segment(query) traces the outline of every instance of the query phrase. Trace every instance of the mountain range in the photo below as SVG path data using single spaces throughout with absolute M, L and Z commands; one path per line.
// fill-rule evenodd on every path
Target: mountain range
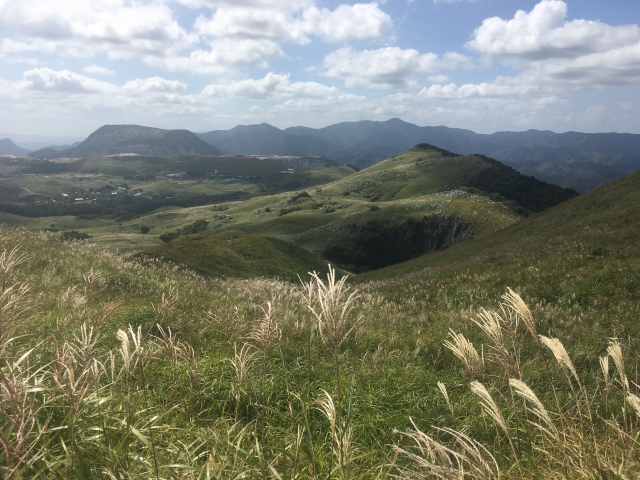
M 583 192 L 640 169 L 640 135 L 634 134 L 605 133 L 591 134 L 572 132 L 558 134 L 550 131 L 500 132 L 492 134 L 478 134 L 472 131 L 441 126 L 422 127 L 397 119 L 382 122 L 366 121 L 341 123 L 318 129 L 303 127 L 293 127 L 281 130 L 266 123 L 196 134 L 201 138 L 227 154 L 317 155 L 326 157 L 339 164 L 347 163 L 364 168 L 421 143 L 427 143 L 454 152 L 466 155 L 478 153 L 500 160 L 529 175 Z
M 71 145 L 52 146 L 29 153 L 34 158 L 86 157 L 132 153 L 140 155 L 219 155 L 224 154 L 253 155 L 320 156 L 328 158 L 338 164 L 350 164 L 362 169 L 424 142 L 463 155 L 482 154 L 498 160 L 527 175 L 581 192 L 585 192 L 640 169 L 640 134 L 603 133 L 591 134 L 577 132 L 555 133 L 550 131 L 500 132 L 492 134 L 478 134 L 473 131 L 442 126 L 421 127 L 396 118 L 382 122 L 366 121 L 340 123 L 322 128 L 292 127 L 282 130 L 268 124 L 237 126 L 229 130 L 218 130 L 195 134 L 186 130 L 166 130 L 130 125 L 110 125 L 101 127 L 82 142 Z M 28 152 L 7 139 L 0 142 L 0 154 L 23 155 Z

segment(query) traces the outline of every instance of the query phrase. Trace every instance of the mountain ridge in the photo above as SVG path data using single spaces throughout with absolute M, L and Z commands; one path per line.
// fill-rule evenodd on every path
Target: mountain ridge
M 398 154 L 420 143 L 426 143 L 465 155 L 479 153 L 513 165 L 523 173 L 582 192 L 590 190 L 610 181 L 640 169 L 640 135 L 627 133 L 598 133 L 594 134 L 575 132 L 556 133 L 548 130 L 529 130 L 521 132 L 504 131 L 491 134 L 479 134 L 470 130 L 440 126 L 418 126 L 396 118 L 382 122 L 370 121 L 344 122 L 317 129 L 299 126 L 282 130 L 267 124 L 238 126 L 228 130 L 220 130 L 196 134 L 219 148 L 224 152 L 240 154 L 267 153 L 277 144 L 277 155 L 321 155 L 339 164 L 351 163 L 362 169 L 391 156 Z M 535 170 L 540 161 L 549 162 L 555 165 L 565 165 L 577 162 L 584 162 L 582 171 L 568 166 L 568 171 L 557 175 L 541 174 Z M 265 138 L 266 132 L 270 132 L 271 138 Z M 266 139 L 262 144 L 260 138 Z

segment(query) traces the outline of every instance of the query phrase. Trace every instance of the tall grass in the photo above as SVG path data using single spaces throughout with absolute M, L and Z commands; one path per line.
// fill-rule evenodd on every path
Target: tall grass
M 384 286 L 364 285 L 357 291 L 333 271 L 325 278 L 315 274 L 303 286 L 270 280 L 238 281 L 207 280 L 172 267 L 134 264 L 86 245 L 60 245 L 24 231 L 0 229 L 0 255 L 6 260 L 19 251 L 24 260 L 6 269 L 6 284 L 0 300 L 0 473 L 7 478 L 280 478 L 284 479 L 455 478 L 633 478 L 640 473 L 638 446 L 640 395 L 635 369 L 637 341 L 617 330 L 595 342 L 590 333 L 562 326 L 577 310 L 567 306 L 525 300 L 513 290 L 504 289 L 490 294 L 477 290 L 461 302 L 443 282 L 400 294 Z M 610 315 L 628 315 L 636 307 L 630 302 Z M 458 277 L 457 283 L 477 284 L 477 279 Z M 603 309 L 597 314 L 606 319 L 609 312 Z M 430 301 L 419 304 L 417 294 Z

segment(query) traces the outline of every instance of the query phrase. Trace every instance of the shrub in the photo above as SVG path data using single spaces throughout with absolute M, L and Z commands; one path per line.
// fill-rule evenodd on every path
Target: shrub
M 91 238 L 91 235 L 73 230 L 71 231 L 63 232 L 60 236 L 60 241 L 65 242 L 73 242 L 85 240 Z

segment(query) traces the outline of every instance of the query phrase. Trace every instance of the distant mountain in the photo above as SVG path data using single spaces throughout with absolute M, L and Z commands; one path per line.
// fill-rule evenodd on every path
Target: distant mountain
M 46 148 L 50 148 L 57 151 L 61 151 L 70 149 L 79 146 L 82 142 L 83 141 L 79 141 L 72 144 L 64 145 L 52 145 Z
M 213 131 L 206 133 L 196 134 L 202 139 L 216 147 L 226 154 L 259 155 L 317 156 L 324 156 L 328 153 L 333 152 L 336 148 L 332 142 L 313 135 L 299 134 L 294 134 L 279 129 L 268 124 L 264 123 L 259 125 L 243 126 L 238 126 L 226 131 Z
M 30 151 L 30 150 L 22 148 L 17 145 L 11 140 L 9 138 L 0 139 L 0 155 L 27 155 Z
M 70 145 L 76 142 L 82 141 L 83 137 L 56 136 L 34 135 L 20 134 L 13 132 L 0 132 L 0 138 L 9 138 L 20 147 L 28 150 L 33 151 L 48 147 L 59 145 Z
M 543 180 L 583 192 L 640 169 L 640 135 L 611 133 L 589 134 L 570 132 L 559 134 L 550 131 L 502 132 L 486 135 L 467 130 L 444 127 L 421 127 L 395 118 L 384 122 L 365 121 L 340 123 L 323 128 L 293 127 L 282 130 L 267 124 L 236 127 L 227 131 L 214 131 L 197 135 L 224 152 L 242 154 L 314 155 L 327 157 L 339 164 L 349 163 L 363 168 L 404 151 L 420 143 L 427 143 L 450 151 L 467 155 L 479 153 L 508 163 L 518 170 Z M 547 167 L 541 171 L 540 164 L 551 163 L 555 168 Z
M 50 159 L 65 157 L 78 158 L 131 153 L 149 156 L 182 155 L 221 155 L 220 151 L 191 132 L 186 130 L 167 130 L 131 125 L 108 125 L 100 128 L 91 134 L 86 140 L 71 148 L 60 150 L 51 147 L 32 152 L 29 156 L 36 158 L 46 158 Z

